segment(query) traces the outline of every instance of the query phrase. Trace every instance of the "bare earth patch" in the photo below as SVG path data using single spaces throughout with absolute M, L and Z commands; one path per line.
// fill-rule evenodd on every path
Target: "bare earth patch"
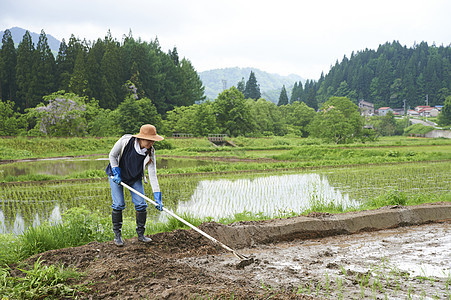
M 200 228 L 244 255 L 250 255 L 255 259 L 254 263 L 240 268 L 237 258 L 192 230 L 180 230 L 152 235 L 153 242 L 149 244 L 140 243 L 134 238 L 127 240 L 124 247 L 118 248 L 112 242 L 102 243 L 93 242 L 84 246 L 49 251 L 30 258 L 27 262 L 31 264 L 39 258 L 46 264 L 65 264 L 87 274 L 74 284 L 83 284 L 89 289 L 79 294 L 82 299 L 268 299 L 311 299 L 328 298 L 332 299 L 377 298 L 404 299 L 416 295 L 423 298 L 436 296 L 440 299 L 449 299 L 451 286 L 451 203 L 438 203 L 409 207 L 394 206 L 371 211 L 347 213 L 337 215 L 317 213 L 288 219 L 236 223 L 227 226 L 215 223 L 204 223 Z

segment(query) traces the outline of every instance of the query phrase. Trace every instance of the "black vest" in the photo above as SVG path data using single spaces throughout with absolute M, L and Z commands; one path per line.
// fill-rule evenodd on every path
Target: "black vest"
M 129 141 L 125 147 L 120 160 L 119 165 L 121 172 L 121 180 L 126 184 L 130 185 L 134 184 L 138 180 L 140 180 L 143 176 L 143 165 L 146 155 L 142 155 L 137 153 L 134 146 L 135 141 L 136 137 L 132 137 Z M 105 170 L 109 176 L 113 175 L 111 169 L 110 163 Z

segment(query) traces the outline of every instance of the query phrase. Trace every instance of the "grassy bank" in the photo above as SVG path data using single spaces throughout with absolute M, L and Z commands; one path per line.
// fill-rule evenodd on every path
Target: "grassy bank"
M 226 146 L 222 147 L 215 147 L 205 138 L 195 138 L 185 139 L 167 138 L 163 141 L 156 143 L 155 147 L 160 155 L 223 156 L 233 156 L 254 157 L 251 152 L 262 151 L 274 151 L 295 150 L 299 147 L 304 148 L 312 148 L 341 149 L 375 148 L 431 146 L 451 146 L 451 139 L 436 139 L 414 138 L 398 136 L 381 138 L 377 141 L 369 143 L 356 143 L 344 145 L 326 144 L 320 140 L 307 138 L 281 137 L 263 138 L 251 138 L 239 137 L 230 139 L 237 147 Z M 33 138 L 19 137 L 0 138 L 0 160 L 10 160 L 70 156 L 76 156 L 98 154 L 107 154 L 119 137 L 93 138 L 47 138 L 37 137 Z
M 444 161 L 451 160 L 451 140 L 445 139 L 433 139 L 398 137 L 383 138 L 373 143 L 359 143 L 344 145 L 323 144 L 320 140 L 282 137 L 266 138 L 247 138 L 239 137 L 232 140 L 238 147 L 216 147 L 209 143 L 206 138 L 184 139 L 178 139 L 168 138 L 157 152 L 157 159 L 162 157 L 183 159 L 183 157 L 206 160 L 209 164 L 193 167 L 184 167 L 178 166 L 166 169 L 158 169 L 158 174 L 180 174 L 203 173 L 234 172 L 318 168 L 330 166 L 334 167 L 341 166 L 413 162 Z M 6 162 L 10 160 L 68 156 L 99 155 L 105 157 L 117 139 L 113 138 L 104 138 L 100 139 L 90 138 L 53 139 L 37 138 L 30 139 L 22 138 L 0 139 L 0 161 Z M 35 181 L 92 178 L 104 178 L 105 174 L 103 168 L 87 170 L 66 175 L 28 174 L 12 176 L 0 176 L 0 182 Z

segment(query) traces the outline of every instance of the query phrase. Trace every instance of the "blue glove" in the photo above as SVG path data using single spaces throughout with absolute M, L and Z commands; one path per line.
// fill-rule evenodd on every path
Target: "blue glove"
M 121 181 L 121 169 L 118 167 L 113 167 L 112 170 L 114 176 L 112 180 L 117 184 L 120 185 Z
M 158 210 L 161 211 L 163 210 L 163 206 L 161 198 L 161 192 L 154 192 L 154 196 L 155 202 L 158 204 L 154 207 Z

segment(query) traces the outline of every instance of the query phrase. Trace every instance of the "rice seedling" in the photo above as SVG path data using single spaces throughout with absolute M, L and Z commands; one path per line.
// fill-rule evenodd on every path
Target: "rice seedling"
M 336 283 L 338 292 L 338 299 L 343 299 L 343 280 L 339 277 L 337 275 L 336 279 Z
M 325 282 L 326 295 L 328 298 L 330 291 L 330 281 L 328 273 L 326 271 L 325 276 L 326 279 Z
M 451 162 L 423 163 L 419 165 L 410 164 L 369 168 L 356 167 L 300 172 L 287 171 L 267 174 L 261 173 L 211 174 L 160 176 L 160 185 L 165 206 L 179 214 L 191 215 L 196 218 L 220 221 L 251 218 L 260 219 L 292 216 L 313 211 L 331 212 L 335 213 L 364 208 L 373 208 L 388 205 L 402 205 L 436 201 L 451 201 L 449 186 L 451 182 Z M 105 179 L 92 179 L 88 180 L 61 181 L 37 183 L 20 183 L 0 185 L 0 233 L 12 232 L 18 234 L 28 227 L 41 224 L 48 219 L 58 223 L 63 213 L 72 207 L 84 207 L 91 211 L 97 211 L 105 217 L 111 213 L 111 199 L 109 186 Z M 127 217 L 134 218 L 134 211 L 130 199 L 130 193 L 125 192 L 127 208 L 124 212 Z M 166 220 L 166 216 L 149 208 L 149 219 L 158 222 Z M 145 194 L 152 195 L 151 187 L 145 184 Z
M 396 298 L 409 299 L 423 299 L 427 297 L 431 297 L 435 299 L 449 299 L 449 288 L 450 275 L 444 272 L 442 278 L 430 277 L 424 280 L 420 281 L 417 276 L 412 276 L 408 273 L 399 269 L 396 265 L 391 263 L 387 258 L 382 257 L 379 263 L 368 265 L 365 271 L 360 272 L 347 270 L 342 265 L 336 272 L 336 281 L 330 281 L 330 275 L 326 272 L 324 275 L 324 283 L 319 290 L 316 286 L 316 295 L 328 298 L 349 299 L 355 297 L 362 299 L 370 298 L 379 299 L 383 297 L 386 299 Z M 346 281 L 358 286 L 359 291 L 346 290 L 343 286 Z M 424 274 L 429 273 L 424 268 Z M 449 277 L 445 278 L 446 274 Z

